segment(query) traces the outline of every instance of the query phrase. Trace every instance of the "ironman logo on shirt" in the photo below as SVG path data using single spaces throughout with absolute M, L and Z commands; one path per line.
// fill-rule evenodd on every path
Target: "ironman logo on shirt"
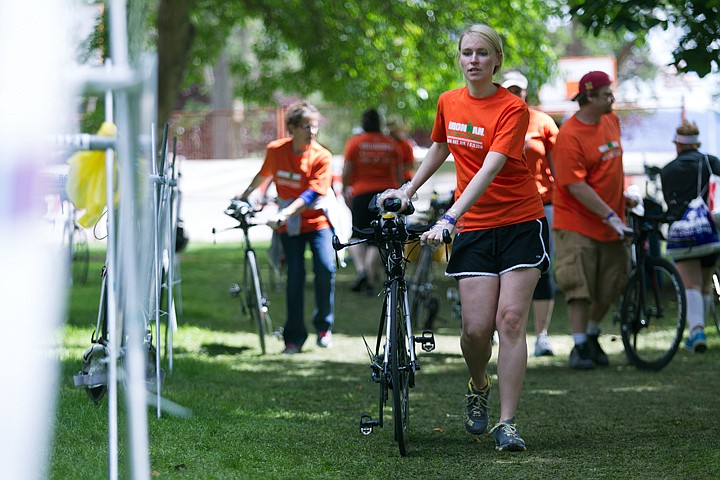
M 482 138 L 484 135 L 484 128 L 482 127 L 473 126 L 472 122 L 466 123 L 456 122 L 450 121 L 448 125 L 447 141 L 448 143 L 478 149 L 483 149 Z

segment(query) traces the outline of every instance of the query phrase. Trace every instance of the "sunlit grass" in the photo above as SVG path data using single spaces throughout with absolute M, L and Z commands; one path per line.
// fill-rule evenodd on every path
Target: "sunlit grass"
M 301 355 L 281 356 L 282 342 L 268 338 L 268 355 L 261 355 L 258 340 L 249 321 L 241 316 L 238 301 L 226 293 L 238 266 L 237 246 L 195 245 L 182 255 L 183 313 L 174 336 L 174 365 L 163 386 L 163 396 L 193 411 L 191 418 L 183 419 L 166 414 L 158 420 L 148 408 L 148 422 L 152 478 L 206 479 L 358 479 L 456 479 L 481 478 L 578 479 L 632 478 L 637 479 L 715 478 L 720 468 L 714 424 L 718 392 L 713 379 L 720 368 L 720 339 L 714 329 L 708 329 L 709 352 L 701 356 L 681 350 L 663 372 L 641 372 L 626 363 L 618 326 L 607 323 L 602 341 L 612 366 L 589 372 L 570 371 L 566 363 L 572 346 L 565 311 L 560 300 L 550 330 L 556 357 L 529 358 L 525 383 L 516 419 L 530 449 L 516 456 L 496 452 L 489 436 L 476 438 L 465 433 L 462 420 L 467 371 L 459 349 L 458 326 L 450 322 L 447 304 L 443 302 L 436 332 L 437 349 L 431 353 L 419 352 L 421 368 L 410 396 L 410 457 L 401 458 L 393 438 L 391 409 L 384 411 L 385 427 L 366 437 L 359 434 L 359 414 L 366 412 L 377 417 L 378 386 L 370 380 L 369 362 L 362 337 L 373 343 L 381 300 L 349 292 L 352 268 L 338 273 L 335 347 L 331 350 L 316 348 L 312 332 Z M 70 315 L 56 352 L 62 366 L 50 474 L 53 479 L 95 479 L 107 477 L 107 401 L 95 407 L 83 390 L 72 386 L 72 376 L 80 369 L 82 352 L 88 347 L 95 326 L 99 287 L 91 282 L 72 291 Z M 127 478 L 128 445 L 125 424 L 124 397 L 120 395 L 120 438 L 121 478 Z M 498 419 L 497 348 L 490 369 L 496 386 L 490 395 L 491 421 Z M 271 292 L 276 324 L 284 319 L 284 300 L 279 292 Z M 308 282 L 306 318 L 312 307 L 312 286 Z M 452 282 L 439 278 L 440 297 Z M 530 350 L 535 337 L 527 337 Z M 162 351 L 164 328 L 159 337 Z

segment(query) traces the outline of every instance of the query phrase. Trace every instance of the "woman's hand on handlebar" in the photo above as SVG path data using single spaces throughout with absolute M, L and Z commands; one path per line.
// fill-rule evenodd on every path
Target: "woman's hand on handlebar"
M 421 235 L 420 240 L 422 244 L 426 244 L 433 247 L 437 247 L 447 242 L 448 237 L 452 237 L 456 230 L 455 225 L 444 219 L 439 219 L 430 230 L 429 230 Z
M 402 212 L 407 207 L 410 202 L 410 199 L 405 191 L 402 191 L 402 189 L 388 189 L 381 194 L 378 198 L 378 205 L 383 212 L 384 210 L 385 201 L 389 199 L 399 199 L 401 202 L 401 206 L 398 212 Z

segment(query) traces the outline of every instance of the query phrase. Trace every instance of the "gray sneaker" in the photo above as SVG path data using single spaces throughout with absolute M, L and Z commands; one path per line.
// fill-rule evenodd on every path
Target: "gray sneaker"
M 589 342 L 585 342 L 579 345 L 575 345 L 571 352 L 569 360 L 569 365 L 571 369 L 585 370 L 594 369 L 596 365 L 594 361 L 591 359 L 591 355 Z
M 476 389 L 472 384 L 471 380 L 468 381 L 468 389 L 466 395 L 466 406 L 467 410 L 465 415 L 464 422 L 467 432 L 475 435 L 479 435 L 486 432 L 488 425 L 488 416 L 489 403 L 488 401 L 491 383 L 490 377 L 486 374 L 485 378 L 488 385 L 482 390 Z
M 520 435 L 514 422 L 514 418 L 502 421 L 494 426 L 489 432 L 494 434 L 496 449 L 502 451 L 509 451 L 514 452 L 527 450 L 525 442 Z
M 588 340 L 587 343 L 589 346 L 590 358 L 599 366 L 608 366 L 609 362 L 608 357 L 602 349 L 599 343 L 599 335 L 587 335 Z

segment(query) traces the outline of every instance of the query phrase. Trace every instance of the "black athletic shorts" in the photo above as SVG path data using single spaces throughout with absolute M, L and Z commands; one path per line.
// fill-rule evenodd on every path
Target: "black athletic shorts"
M 489 229 L 461 232 L 456 236 L 453 243 L 452 252 L 445 275 L 460 278 L 467 276 L 498 276 L 515 269 L 534 267 L 540 269 L 542 273 L 549 268 L 549 235 L 547 222 L 544 217 L 539 219 L 512 225 Z
M 371 200 L 376 194 L 384 192 L 385 191 L 365 193 L 353 198 L 352 203 L 352 226 L 363 229 L 371 227 L 371 221 L 378 218 L 377 212 L 374 213 L 369 210 L 369 205 Z

